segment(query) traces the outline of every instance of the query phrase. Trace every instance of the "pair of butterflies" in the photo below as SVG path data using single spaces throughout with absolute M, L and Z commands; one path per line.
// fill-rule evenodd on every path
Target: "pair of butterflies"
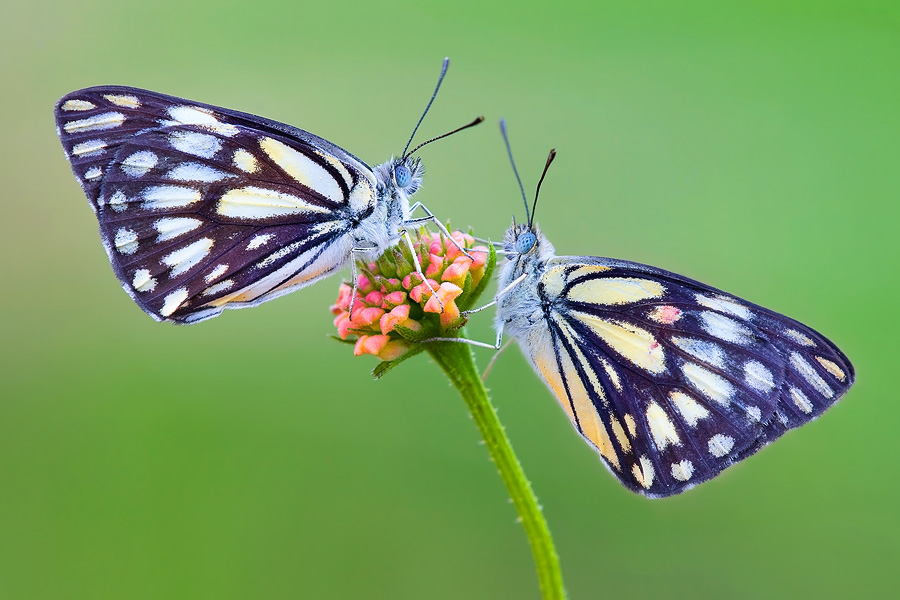
M 373 168 L 336 145 L 300 129 L 248 114 L 130 87 L 102 86 L 77 91 L 62 97 L 55 109 L 58 133 L 73 170 L 97 216 L 103 243 L 117 277 L 134 301 L 154 319 L 186 324 L 218 316 L 224 309 L 253 306 L 311 284 L 359 260 L 371 260 L 402 240 L 406 228 L 429 220 L 442 227 L 426 208 L 409 200 L 422 183 L 422 164 L 405 148 L 403 154 Z M 596 257 L 555 257 L 553 247 L 534 225 L 532 209 L 525 224 L 511 226 L 504 239 L 505 260 L 499 271 L 497 327 L 515 338 L 534 368 L 555 395 L 580 435 L 597 450 L 610 471 L 630 490 L 652 497 L 672 496 L 714 476 L 788 431 L 820 415 L 854 383 L 854 368 L 838 348 L 817 332 L 791 319 L 676 274 L 635 263 Z M 421 207 L 426 217 L 411 217 Z

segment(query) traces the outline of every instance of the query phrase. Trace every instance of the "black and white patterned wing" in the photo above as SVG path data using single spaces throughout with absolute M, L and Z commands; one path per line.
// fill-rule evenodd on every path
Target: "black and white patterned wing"
M 134 88 L 107 85 L 73 92 L 59 100 L 55 113 L 59 136 L 74 172 L 98 218 L 101 236 L 117 277 L 138 305 L 155 319 L 191 323 L 218 315 L 223 309 L 255 305 L 311 283 L 345 266 L 350 256 L 352 223 L 372 213 L 376 200 L 376 178 L 369 167 L 339 147 L 305 131 L 256 116 Z
M 612 473 L 629 489 L 651 497 L 672 496 L 719 474 L 722 470 L 752 454 L 787 431 L 817 417 L 845 393 L 854 381 L 854 369 L 842 352 L 822 335 L 792 319 L 676 274 L 631 262 L 589 257 L 562 257 L 551 260 L 539 284 L 539 294 L 548 307 L 549 338 L 541 349 L 532 349 L 535 368 L 551 387 L 578 431 L 597 449 Z

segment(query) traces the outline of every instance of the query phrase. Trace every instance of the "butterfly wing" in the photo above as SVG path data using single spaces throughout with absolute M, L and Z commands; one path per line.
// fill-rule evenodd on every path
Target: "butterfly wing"
M 711 478 L 786 432 L 817 417 L 845 393 L 854 381 L 854 369 L 842 352 L 824 336 L 794 320 L 677 274 L 630 262 L 590 257 L 562 257 L 550 260 L 538 283 L 538 295 L 545 304 L 543 339 L 531 339 L 524 345 L 538 373 L 544 378 L 581 435 L 598 450 L 611 472 L 629 489 L 653 497 L 674 495 Z
M 98 218 L 101 236 L 116 275 L 136 303 L 155 319 L 189 323 L 218 315 L 224 309 L 255 305 L 309 284 L 343 267 L 350 257 L 352 224 L 374 211 L 377 181 L 371 169 L 346 151 L 306 131 L 248 114 L 129 87 L 105 86 L 76 91 L 59 100 L 55 112 L 59 136 L 73 170 Z

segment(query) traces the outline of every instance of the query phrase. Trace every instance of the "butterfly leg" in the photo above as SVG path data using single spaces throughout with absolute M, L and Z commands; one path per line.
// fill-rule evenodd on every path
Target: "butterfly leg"
M 475 236 L 472 237 L 476 242 L 493 245 L 496 248 L 502 248 L 504 244 L 498 241 L 492 241 L 488 239 L 482 238 Z
M 512 343 L 513 339 L 511 338 L 504 344 L 499 349 L 492 357 L 485 369 L 482 375 L 482 381 L 486 381 L 486 380 L 494 365 L 499 357 Z M 502 335 L 498 333 L 498 338 Z M 499 346 L 499 340 L 498 343 Z
M 437 300 L 441 308 L 441 312 L 443 312 L 444 306 L 440 298 L 436 295 L 436 291 L 429 282 L 423 271 L 417 254 L 408 233 L 407 229 L 401 229 L 400 232 L 405 240 L 410 251 L 417 274 L 421 277 L 426 285 L 431 291 L 433 295 Z
M 462 314 L 468 315 L 480 312 L 492 306 L 496 305 L 499 300 L 513 289 L 527 277 L 528 273 L 524 273 L 514 280 L 502 290 L 497 293 L 492 301 L 478 308 L 465 311 Z
M 358 289 L 358 277 L 357 262 L 355 258 L 351 258 L 351 268 L 352 288 L 351 299 L 348 312 L 352 314 Z M 351 256 L 357 254 L 365 254 L 370 252 L 377 247 L 373 246 L 368 248 L 351 248 Z
M 491 344 L 468 339 L 466 338 L 429 338 L 421 341 L 418 343 L 443 342 L 462 343 L 474 346 L 498 350 L 501 348 L 502 336 L 502 327 L 498 332 L 495 344 Z
M 404 223 L 424 223 L 430 221 L 436 225 L 439 229 L 465 256 L 471 260 L 474 260 L 467 250 L 461 246 L 452 237 L 444 224 L 439 221 L 429 209 L 420 202 L 415 202 L 410 208 L 410 214 L 417 208 L 419 208 L 428 215 L 427 217 L 418 219 L 412 219 Z

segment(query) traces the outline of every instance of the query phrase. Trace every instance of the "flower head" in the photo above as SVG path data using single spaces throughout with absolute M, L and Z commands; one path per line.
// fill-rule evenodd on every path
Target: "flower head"
M 451 234 L 452 239 L 422 229 L 413 240 L 413 247 L 426 279 L 417 273 L 409 248 L 403 243 L 389 250 L 377 260 L 369 264 L 356 263 L 360 273 L 356 282 L 356 296 L 352 299 L 353 287 L 345 282 L 341 284 L 336 302 L 330 309 L 335 316 L 334 323 L 342 340 L 355 339 L 354 355 L 371 354 L 383 360 L 395 360 L 410 351 L 418 341 L 434 337 L 452 336 L 465 325 L 466 318 L 462 311 L 470 309 L 485 286 L 493 266 L 493 252 L 484 246 L 476 246 L 472 235 L 457 231 Z M 466 249 L 470 259 L 456 244 Z

